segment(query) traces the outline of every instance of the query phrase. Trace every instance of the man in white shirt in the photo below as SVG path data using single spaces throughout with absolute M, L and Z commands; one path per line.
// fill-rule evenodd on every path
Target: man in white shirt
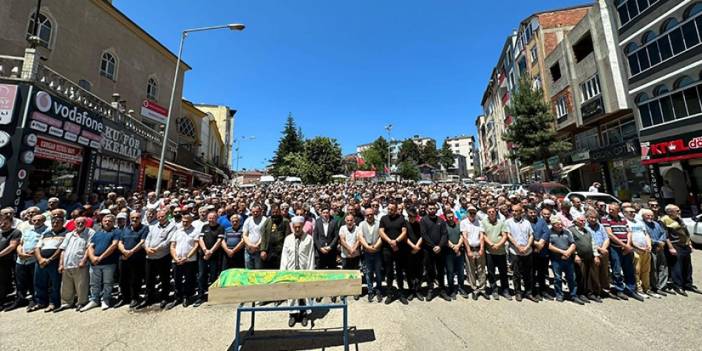
M 376 212 L 372 207 L 365 210 L 365 220 L 359 224 L 362 234 L 359 239 L 363 249 L 364 271 L 367 286 L 368 296 L 368 301 L 372 302 L 374 296 L 377 296 L 377 302 L 382 302 L 382 277 L 381 273 L 382 269 L 382 258 L 381 254 L 382 240 L 379 234 L 379 221 L 375 218 Z
M 531 224 L 523 215 L 523 209 L 520 203 L 512 206 L 512 217 L 506 220 L 505 223 L 509 230 L 509 251 L 513 258 L 512 263 L 513 283 L 517 301 L 521 301 L 523 293 L 527 299 L 531 300 L 536 302 L 531 293 L 533 289 L 532 283 L 533 271 L 532 257 L 533 231 Z M 522 283 L 524 288 L 522 291 Z
M 262 210 L 259 205 L 255 205 L 251 210 L 252 215 L 246 219 L 243 225 L 243 238 L 246 247 L 245 254 L 245 267 L 248 269 L 262 269 L 263 266 L 260 254 L 260 247 L 263 228 L 266 221 L 266 217 L 262 215 Z
M 305 234 L 303 230 L 304 222 L 304 217 L 296 216 L 292 220 L 293 233 L 288 235 L 284 241 L 281 259 L 280 270 L 314 270 L 314 256 L 315 250 L 312 236 Z M 308 325 L 308 316 L 312 311 L 308 310 L 297 313 L 290 313 L 289 326 L 292 328 L 299 319 L 304 327 Z M 312 305 L 312 299 L 306 299 L 292 300 L 288 301 L 290 306 L 307 306 Z
M 464 239 L 464 243 L 466 250 L 466 256 L 468 263 L 466 271 L 468 280 L 472 290 L 472 296 L 473 300 L 478 300 L 478 294 L 489 300 L 489 295 L 485 293 L 486 277 L 486 269 L 485 271 L 486 258 L 484 248 L 484 230 L 477 214 L 477 208 L 472 204 L 467 207 L 468 215 L 460 222 L 460 229 Z
M 174 232 L 170 240 L 170 254 L 174 262 L 173 271 L 175 286 L 175 298 L 165 308 L 170 309 L 182 303 L 185 308 L 191 303 L 191 299 L 195 291 L 197 268 L 197 259 L 198 241 L 200 234 L 192 224 L 193 218 L 189 213 L 183 216 L 181 221 L 182 227 Z
M 579 197 L 575 196 L 569 201 L 571 201 L 571 205 L 572 205 L 569 211 L 573 219 L 583 216 L 584 218 L 586 210 L 586 206 L 582 204 L 582 201 Z

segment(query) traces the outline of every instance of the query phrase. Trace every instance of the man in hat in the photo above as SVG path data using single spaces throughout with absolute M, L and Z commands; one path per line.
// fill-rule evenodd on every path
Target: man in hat
M 281 258 L 280 270 L 314 270 L 315 245 L 312 236 L 304 234 L 303 228 L 305 220 L 304 217 L 298 216 L 292 218 L 293 233 L 286 236 L 284 241 Z M 289 326 L 292 328 L 299 319 L 303 326 L 307 326 L 308 321 L 308 317 L 310 310 L 297 313 L 290 313 Z M 312 303 L 311 299 L 290 300 L 290 306 L 311 305 Z

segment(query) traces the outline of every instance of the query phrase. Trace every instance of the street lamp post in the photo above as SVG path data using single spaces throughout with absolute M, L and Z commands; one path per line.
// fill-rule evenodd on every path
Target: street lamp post
M 237 146 L 236 147 L 236 166 L 235 170 L 237 174 L 239 170 L 239 162 L 240 156 L 239 156 L 241 141 L 248 141 L 255 140 L 256 136 L 242 136 L 236 139 Z
M 159 162 L 159 168 L 157 177 L 156 192 L 156 196 L 160 195 L 162 181 L 162 177 L 165 159 L 166 150 L 168 143 L 169 128 L 172 115 L 175 94 L 177 81 L 180 69 L 180 65 L 182 60 L 182 54 L 184 42 L 189 33 L 212 30 L 226 29 L 242 31 L 246 26 L 242 24 L 228 24 L 226 25 L 214 26 L 197 28 L 185 30 L 182 33 L 179 45 L 175 72 L 172 87 L 167 117 L 162 145 L 161 154 Z
M 393 125 L 391 124 L 387 124 L 384 128 L 386 131 L 388 135 L 388 144 L 389 146 L 387 151 L 388 155 L 387 160 L 387 165 L 389 171 L 391 167 L 392 142 L 391 139 L 391 131 L 393 127 Z

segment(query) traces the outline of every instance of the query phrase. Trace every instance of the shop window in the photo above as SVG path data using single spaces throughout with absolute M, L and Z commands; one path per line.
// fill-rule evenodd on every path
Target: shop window
M 156 79 L 154 78 L 149 78 L 147 84 L 147 98 L 152 100 L 156 100 L 158 95 L 158 83 Z
M 112 80 L 116 80 L 117 66 L 117 61 L 116 56 L 108 52 L 104 52 L 101 57 L 100 71 L 100 75 Z
M 35 36 L 38 38 L 40 45 L 49 48 L 51 43 L 53 31 L 53 25 L 51 21 L 45 14 L 39 13 L 37 20 L 38 25 L 35 32 L 35 12 L 30 15 L 27 32 L 27 38 Z
M 582 38 L 575 43 L 572 47 L 576 62 L 580 62 L 593 52 L 594 48 L 590 32 L 587 32 Z

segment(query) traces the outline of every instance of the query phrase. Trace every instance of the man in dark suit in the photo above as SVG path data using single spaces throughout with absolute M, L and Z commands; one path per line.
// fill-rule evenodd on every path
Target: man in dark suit
M 337 269 L 337 264 L 336 260 L 339 235 L 338 237 L 339 227 L 338 221 L 331 217 L 329 208 L 325 206 L 321 211 L 321 215 L 316 221 L 313 238 L 317 256 L 315 267 L 318 269 Z

